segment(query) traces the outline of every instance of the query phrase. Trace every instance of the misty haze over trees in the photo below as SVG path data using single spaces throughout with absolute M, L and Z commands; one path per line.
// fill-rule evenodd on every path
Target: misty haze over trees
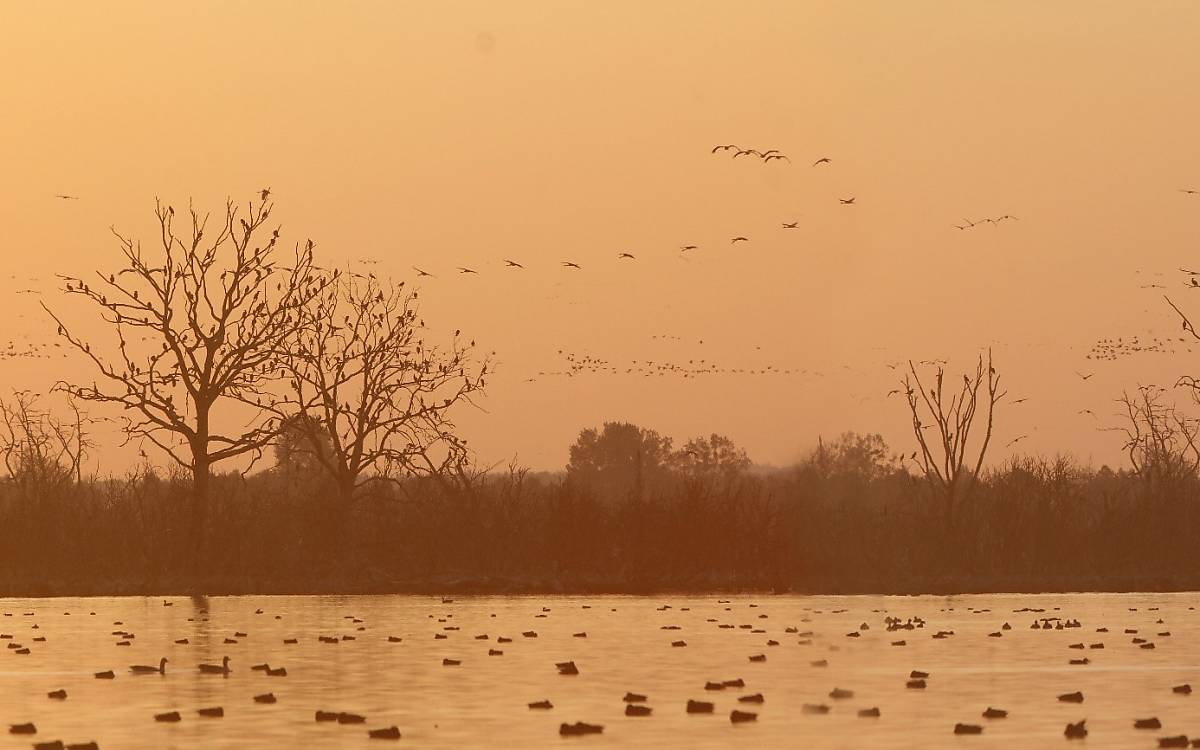
M 78 310 L 46 306 L 61 335 L 92 367 L 42 394 L 22 390 L 0 400 L 0 449 L 7 477 L 0 484 L 0 593 L 68 593 L 392 591 L 621 591 L 747 589 L 853 592 L 1196 588 L 1200 583 L 1196 506 L 1200 491 L 1200 426 L 1160 388 L 1145 387 L 1121 396 L 1127 468 L 1094 470 L 1066 457 L 1018 457 L 989 468 L 987 456 L 1007 398 L 989 351 L 960 379 L 940 362 L 909 363 L 893 402 L 913 417 L 910 445 L 891 448 L 880 435 L 845 432 L 783 469 L 758 467 L 730 438 L 714 433 L 680 443 L 648 427 L 615 421 L 581 430 L 562 473 L 477 467 L 453 415 L 484 390 L 491 360 L 458 331 L 438 345 L 419 314 L 418 293 L 397 282 L 320 266 L 310 240 L 285 253 L 270 220 L 269 190 L 244 211 L 230 202 L 219 222 L 192 209 L 180 220 L 170 205 L 155 208 L 160 232 L 153 249 L 118 234 L 122 264 L 92 276 L 64 277 L 64 292 L 108 324 L 104 337 L 79 334 Z M 85 476 L 99 422 L 115 422 L 145 460 L 124 476 Z

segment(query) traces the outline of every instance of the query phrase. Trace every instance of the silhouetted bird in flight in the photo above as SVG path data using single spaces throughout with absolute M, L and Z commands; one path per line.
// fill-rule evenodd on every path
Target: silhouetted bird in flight
M 412 267 L 417 273 L 419 277 L 433 277 L 432 274 L 421 269 L 416 267 Z
M 260 194 L 261 200 L 265 202 L 269 197 L 271 193 L 271 189 L 269 187 L 261 190 Z
M 573 268 L 581 270 L 581 266 L 576 263 L 569 261 L 563 261 L 562 264 L 565 267 Z
M 786 222 L 782 223 L 782 227 L 786 229 L 791 229 L 798 228 L 798 220 L 793 222 L 788 223 Z
M 743 155 L 752 155 L 761 157 L 763 155 L 755 149 L 743 149 L 745 150 L 740 150 L 735 153 L 733 159 Z
M 838 199 L 842 205 L 851 205 L 855 203 L 857 197 L 852 197 L 847 199 Z
M 682 246 L 680 247 L 681 251 L 687 251 L 691 250 L 698 249 L 698 246 L 692 245 L 685 245 L 687 246 Z
M 764 163 L 771 161 L 773 159 L 786 160 L 790 163 L 791 162 L 790 158 L 783 154 L 771 154 L 763 157 Z
M 458 271 L 463 274 L 478 274 L 475 270 L 465 267 L 458 267 Z
M 1081 379 L 1086 381 L 1095 375 L 1095 373 L 1084 374 L 1078 371 L 1074 371 Z
M 822 164 L 826 164 L 831 163 L 831 159 L 828 157 L 823 157 L 813 162 L 812 166 L 816 166 Z
M 76 195 L 62 194 L 56 194 L 55 197 L 60 199 L 69 200 L 77 200 L 80 198 Z
M 509 259 L 505 259 L 505 262 L 508 267 L 523 269 L 525 267 L 519 263 Z
M 618 255 L 618 259 L 636 259 L 635 256 L 627 252 L 623 252 Z
M 740 150 L 740 147 L 732 144 L 725 145 L 718 145 L 713 148 L 710 152 L 715 154 L 717 151 L 736 150 Z
M 1010 447 L 1023 440 L 1029 436 L 1027 435 L 1022 435 L 1012 440 L 1008 443 L 1006 447 Z
M 1195 195 L 1200 194 L 1200 190 L 1190 189 L 1180 189 L 1180 191 L 1186 194 L 1190 194 Z
M 738 236 L 730 239 L 731 245 L 740 241 L 744 242 L 748 241 L 748 238 L 743 236 Z

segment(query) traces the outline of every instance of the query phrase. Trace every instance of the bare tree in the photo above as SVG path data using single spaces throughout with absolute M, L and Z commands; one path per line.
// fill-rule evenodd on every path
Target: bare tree
M 913 361 L 909 361 L 909 371 L 901 382 L 911 415 L 914 434 L 919 448 L 915 461 L 925 475 L 942 494 L 946 524 L 952 524 L 957 503 L 968 496 L 973 489 L 983 463 L 993 432 L 995 408 L 1007 393 L 1000 390 L 1000 377 L 992 364 L 992 355 L 989 349 L 986 361 L 980 354 L 974 374 L 963 374 L 961 386 L 946 388 L 944 365 L 934 362 L 933 382 L 927 388 Z M 971 448 L 972 432 L 978 417 L 985 417 L 981 439 Z
M 1135 396 L 1126 392 L 1117 400 L 1124 408 L 1125 425 L 1117 429 L 1125 434 L 1124 447 L 1135 472 L 1147 479 L 1157 482 L 1172 482 L 1195 476 L 1200 468 L 1200 420 L 1188 417 L 1165 399 L 1165 390 L 1152 386 L 1140 386 Z
M 59 386 L 80 400 L 118 406 L 125 412 L 125 441 L 149 441 L 190 472 L 193 480 L 192 528 L 196 552 L 202 539 L 211 465 L 248 454 L 256 458 L 275 436 L 277 421 L 258 407 L 274 399 L 268 386 L 280 370 L 276 354 L 304 321 L 303 310 L 321 291 L 326 280 L 313 270 L 311 240 L 295 248 L 290 266 L 280 265 L 277 248 L 279 229 L 268 232 L 266 225 L 273 206 L 264 190 L 262 202 L 251 202 L 243 213 L 232 201 L 226 203 L 224 216 L 210 228 L 210 216 L 191 208 L 183 230 L 177 232 L 175 208 L 155 202 L 160 234 L 152 250 L 144 250 L 140 242 L 115 232 L 124 258 L 123 267 L 112 273 L 97 272 L 94 281 L 63 275 L 65 294 L 89 301 L 116 339 L 109 348 L 100 346 L 96 337 L 74 332 L 59 314 L 42 305 L 58 324 L 58 334 L 86 356 L 99 378 L 89 384 L 64 383 Z M 213 425 L 214 407 L 223 401 L 250 405 L 250 420 L 229 433 Z
M 9 476 L 19 482 L 35 484 L 72 480 L 77 483 L 82 480 L 82 465 L 90 449 L 94 447 L 87 429 L 95 422 L 86 416 L 76 401 L 68 396 L 67 404 L 70 417 L 59 417 L 41 405 L 39 396 L 27 390 L 16 391 L 9 400 L 0 399 L 0 453 Z
M 489 361 L 473 362 L 474 341 L 463 343 L 457 330 L 447 350 L 426 343 L 424 321 L 417 315 L 417 293 L 405 290 L 404 284 L 385 283 L 372 276 L 346 273 L 334 275 L 307 313 L 306 323 L 289 338 L 280 354 L 290 376 L 291 395 L 273 406 L 281 419 L 296 414 L 306 417 L 289 423 L 307 430 L 310 457 L 324 467 L 336 483 L 342 503 L 347 506 L 366 488 L 384 482 L 397 483 L 406 476 L 467 479 L 467 441 L 457 434 L 451 411 L 484 389 Z

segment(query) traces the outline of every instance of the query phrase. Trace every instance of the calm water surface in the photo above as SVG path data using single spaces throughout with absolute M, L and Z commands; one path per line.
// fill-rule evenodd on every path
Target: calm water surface
M 462 597 L 446 603 L 430 597 L 225 597 L 156 599 L 142 598 L 0 599 L 0 669 L 0 723 L 35 723 L 37 736 L 0 735 L 0 750 L 31 747 L 34 741 L 98 742 L 101 748 L 389 747 L 658 747 L 963 748 L 1063 747 L 1065 722 L 1088 719 L 1087 748 L 1155 747 L 1159 736 L 1185 734 L 1200 738 L 1200 615 L 1198 594 L 923 597 Z M 601 723 L 603 735 L 560 739 L 560 722 Z M 625 691 L 647 694 L 652 717 L 625 717 Z M 316 723 L 317 709 L 363 714 L 365 725 Z M 1078 618 L 1078 629 L 1031 630 L 1034 617 Z M 925 618 L 925 628 L 888 633 L 886 616 Z M 131 676 L 129 664 L 156 664 L 162 655 L 170 659 L 165 675 Z M 199 674 L 196 664 L 232 657 L 229 677 Z M 368 739 L 366 730 L 396 725 L 404 735 L 399 743 Z M 686 715 L 688 698 L 716 702 L 713 715 Z M 705 682 L 744 678 L 746 688 L 706 692 Z M 728 715 L 734 707 L 758 712 L 757 722 L 732 725 Z M 986 725 L 981 736 L 953 736 L 956 721 Z M 905 689 L 913 669 L 931 673 L 926 690 Z M 1161 731 L 1134 730 L 1133 720 L 1154 716 L 1162 721 Z M 287 669 L 287 677 L 270 677 L 249 667 L 263 662 Z M 988 721 L 979 716 L 989 706 L 1009 710 L 1008 719 Z M 153 715 L 176 709 L 184 719 L 176 724 L 156 723 Z M 575 661 L 579 676 L 559 676 L 555 662 Z M 225 718 L 199 718 L 196 709 L 222 705 Z M 1057 694 L 1082 690 L 1083 704 L 1059 703 Z M 737 703 L 738 695 L 763 693 L 759 707 Z M 804 714 L 804 704 L 829 704 L 827 715 Z M 116 646 L 115 629 L 135 634 L 130 646 Z M 1186 682 L 1198 689 L 1192 696 L 1175 695 L 1171 688 Z M 271 692 L 278 698 L 274 705 L 254 703 L 253 696 Z M 878 706 L 881 718 L 858 718 L 857 710 Z M 1100 642 L 1105 649 L 1070 650 L 1069 644 Z M 849 699 L 830 699 L 834 687 L 855 691 Z M 550 711 L 529 710 L 529 701 L 552 701 Z M 68 691 L 65 702 L 46 698 L 56 688 Z M 1130 642 L 1139 636 L 1155 643 L 1150 651 Z M 92 673 L 112 669 L 115 680 L 97 680 Z M 32 653 L 18 656 L 9 643 L 27 646 Z M 1013 612 L 1026 606 L 1046 610 L 1039 614 Z M 1068 659 L 1085 657 L 1092 663 L 1073 667 Z M 937 630 L 953 630 L 955 635 L 935 640 Z M 443 666 L 443 658 L 462 660 L 460 666 Z

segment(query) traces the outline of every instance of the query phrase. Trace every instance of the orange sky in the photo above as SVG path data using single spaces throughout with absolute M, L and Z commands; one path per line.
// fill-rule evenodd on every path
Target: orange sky
M 1030 401 L 1000 411 L 998 439 L 1030 433 L 1023 450 L 1070 450 L 1084 460 L 1119 462 L 1119 438 L 1103 431 L 1121 389 L 1200 370 L 1200 349 L 1093 364 L 1084 355 L 1100 336 L 1176 335 L 1179 325 L 1151 283 L 1161 283 L 1200 313 L 1200 292 L 1189 297 L 1176 267 L 1197 262 L 1200 198 L 1178 190 L 1200 187 L 1199 3 L 1075 2 L 755 2 L 740 8 L 717 2 L 4 3 L 0 8 L 0 147 L 6 339 L 49 334 L 36 301 L 49 298 L 53 273 L 114 268 L 118 251 L 107 227 L 151 237 L 153 197 L 212 205 L 271 186 L 286 238 L 313 237 L 327 264 L 377 258 L 376 270 L 411 279 L 414 264 L 439 275 L 421 284 L 427 320 L 436 328 L 460 328 L 497 352 L 500 368 L 479 411 L 460 418 L 485 463 L 514 456 L 537 468 L 559 468 L 578 429 L 610 419 L 630 420 L 682 439 L 713 431 L 727 434 L 763 463 L 790 462 L 824 436 L 848 429 L 882 432 L 897 449 L 911 445 L 903 403 L 883 396 L 896 383 L 887 361 L 947 356 L 961 368 L 990 343 L 1011 392 Z M 806 369 L 823 375 L 713 375 L 692 379 L 624 376 L 537 377 L 563 367 L 559 349 L 614 362 L 707 360 L 724 367 Z M 78 360 L 0 360 L 0 386 L 40 386 L 84 367 Z M 729 142 L 785 151 L 791 164 L 709 154 L 712 144 Z M 953 223 L 1008 213 L 1021 220 L 959 232 Z M 525 272 L 503 268 L 506 256 L 525 263 Z M 479 276 L 457 276 L 458 264 L 478 268 Z

